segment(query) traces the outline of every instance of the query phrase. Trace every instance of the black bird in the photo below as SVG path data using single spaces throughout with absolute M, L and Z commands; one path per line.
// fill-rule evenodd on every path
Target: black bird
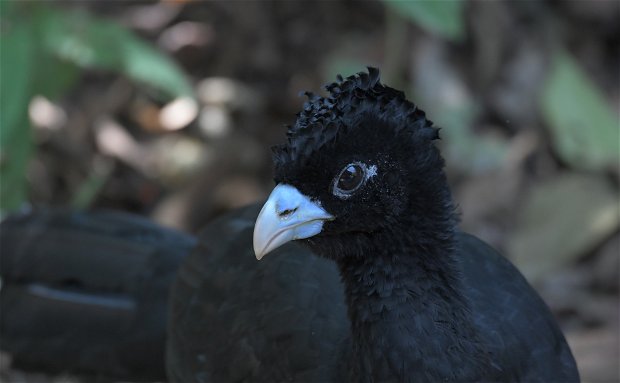
M 350 381 L 354 382 L 475 381 L 507 381 L 574 382 L 580 379 L 568 345 L 547 306 L 512 264 L 479 239 L 459 231 L 453 200 L 443 170 L 444 162 L 433 143 L 439 133 L 421 110 L 405 99 L 404 94 L 381 84 L 375 68 L 328 85 L 326 98 L 307 93 L 309 98 L 289 132 L 286 144 L 274 148 L 276 187 L 258 214 L 258 207 L 245 208 L 209 225 L 177 273 L 170 299 L 166 360 L 168 375 L 172 381 Z M 251 257 L 251 241 L 257 258 L 274 253 L 259 263 Z

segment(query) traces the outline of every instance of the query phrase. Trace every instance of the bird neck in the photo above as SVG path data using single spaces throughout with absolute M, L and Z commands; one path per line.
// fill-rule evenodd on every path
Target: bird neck
M 436 245 L 417 249 L 415 245 L 400 243 L 376 248 L 360 257 L 349 257 L 341 259 L 338 263 L 345 290 L 352 333 L 351 380 L 360 381 L 370 377 L 374 380 L 392 380 L 405 381 L 416 375 L 416 371 L 425 371 L 427 378 L 448 379 L 456 374 L 464 352 L 479 353 L 476 331 L 473 327 L 467 302 L 461 292 L 462 282 L 456 264 L 452 241 L 448 240 Z

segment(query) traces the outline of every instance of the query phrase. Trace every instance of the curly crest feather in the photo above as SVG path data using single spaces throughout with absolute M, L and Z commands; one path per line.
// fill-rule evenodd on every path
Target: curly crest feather
M 309 99 L 304 103 L 302 110 L 298 115 L 294 125 L 288 127 L 286 143 L 272 147 L 275 165 L 288 161 L 298 161 L 308 157 L 314 152 L 349 129 L 355 129 L 356 118 L 363 114 L 370 114 L 379 119 L 390 121 L 396 135 L 406 128 L 414 138 L 423 138 L 429 140 L 439 139 L 438 129 L 433 127 L 433 123 L 425 117 L 425 113 L 414 104 L 406 99 L 403 92 L 384 85 L 380 81 L 379 69 L 368 67 L 368 73 L 363 72 L 344 78 L 338 74 L 337 81 L 323 87 L 330 93 L 326 98 L 307 91 L 302 93 Z

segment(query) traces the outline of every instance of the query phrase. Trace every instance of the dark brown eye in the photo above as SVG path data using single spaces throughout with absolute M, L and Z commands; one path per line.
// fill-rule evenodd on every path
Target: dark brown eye
M 357 163 L 353 163 L 346 166 L 339 174 L 335 180 L 333 190 L 334 194 L 341 197 L 347 197 L 350 195 L 362 185 L 366 178 L 365 171 L 365 167 Z

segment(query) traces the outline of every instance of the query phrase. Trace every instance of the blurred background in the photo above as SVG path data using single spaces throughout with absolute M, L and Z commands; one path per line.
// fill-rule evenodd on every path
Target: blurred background
M 270 146 L 283 140 L 285 129 L 305 100 L 298 95 L 303 89 L 317 92 L 338 73 L 347 76 L 373 65 L 381 68 L 383 82 L 404 92 L 442 128 L 440 145 L 447 162 L 447 170 L 462 217 L 462 228 L 486 240 L 516 263 L 557 315 L 576 356 L 584 381 L 619 381 L 619 350 L 620 169 L 620 1 L 580 1 L 268 1 L 198 2 L 173 0 L 144 2 L 114 1 L 1 1 L 0 210 L 3 215 L 32 205 L 61 206 L 83 209 L 121 209 L 150 217 L 159 223 L 194 233 L 215 217 L 229 210 L 265 198 L 272 187 Z M 1 381 L 80 381 L 75 377 L 27 373 L 10 368 L 10 355 L 2 354 Z

